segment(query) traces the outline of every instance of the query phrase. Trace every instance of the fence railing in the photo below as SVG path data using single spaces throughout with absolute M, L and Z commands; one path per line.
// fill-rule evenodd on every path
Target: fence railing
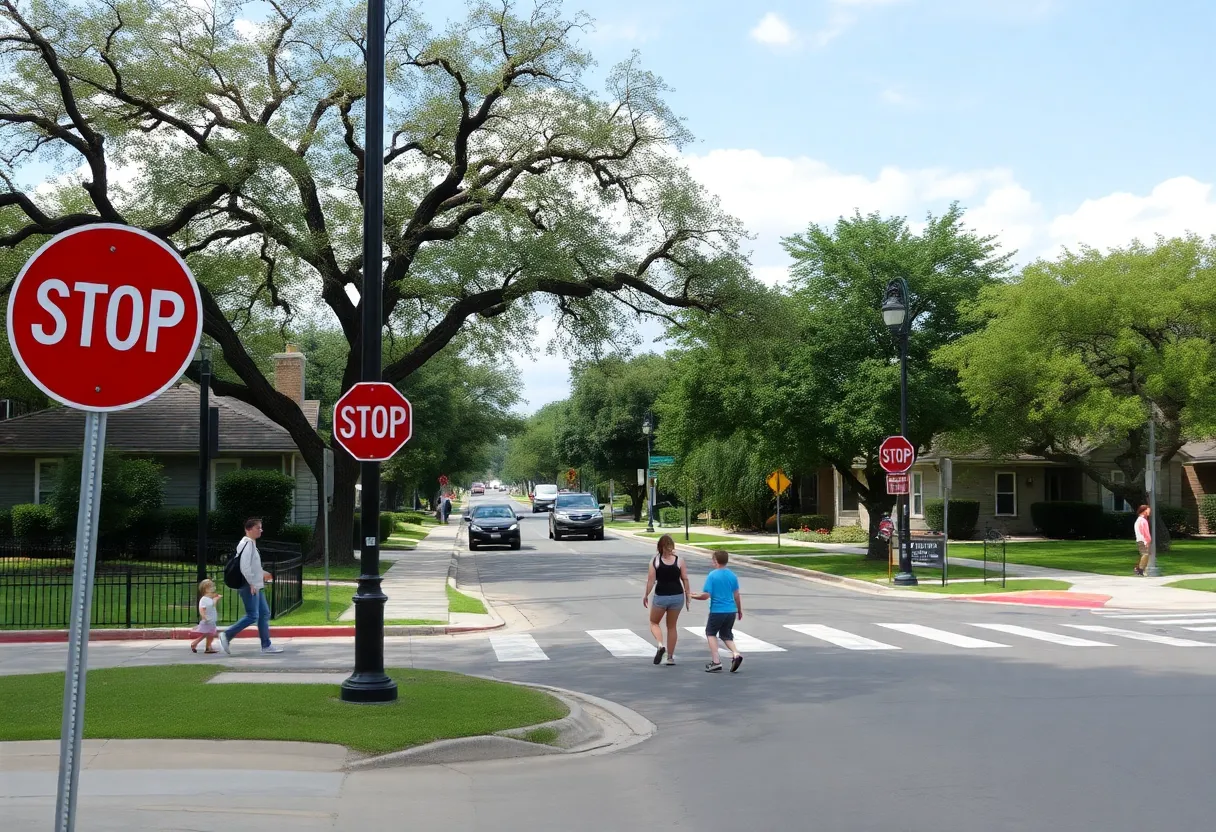
M 193 553 L 167 541 L 135 552 L 101 551 L 96 566 L 91 615 L 91 626 L 108 627 L 190 626 L 198 622 L 197 560 Z M 0 629 L 59 629 L 68 627 L 75 551 L 70 544 L 29 544 L 6 539 L 0 542 Z M 264 568 L 276 578 L 266 587 L 272 618 L 281 616 L 302 605 L 303 558 L 298 545 L 273 541 L 258 541 Z M 222 564 L 236 548 L 236 540 L 214 542 L 208 547 L 206 572 L 223 596 L 217 607 L 220 622 L 233 622 L 244 613 L 238 592 L 223 585 Z

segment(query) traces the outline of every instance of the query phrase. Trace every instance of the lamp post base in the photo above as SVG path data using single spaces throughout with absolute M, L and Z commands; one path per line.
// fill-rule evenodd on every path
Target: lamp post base
M 1146 566 L 1145 575 L 1147 577 L 1161 577 L 1162 573 L 1160 567 L 1153 565 Z
M 341 701 L 364 704 L 380 704 L 394 702 L 398 697 L 397 685 L 393 680 L 383 673 L 355 673 L 342 684 L 340 694 Z
M 910 572 L 900 572 L 896 574 L 893 580 L 894 585 L 899 586 L 914 586 L 918 585 L 918 581 L 914 574 Z

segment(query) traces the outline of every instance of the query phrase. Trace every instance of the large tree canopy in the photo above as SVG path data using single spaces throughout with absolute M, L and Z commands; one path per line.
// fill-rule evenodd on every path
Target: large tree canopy
M 938 352 L 937 363 L 959 373 L 962 389 L 977 416 L 972 435 L 1000 453 L 1027 452 L 1080 467 L 1089 478 L 1133 504 L 1144 503 L 1148 418 L 1152 407 L 1158 412 L 1158 451 L 1167 463 L 1188 439 L 1216 434 L 1216 242 L 1189 237 L 1128 246 L 1105 254 L 1089 248 L 1028 266 L 1015 283 L 986 288 L 971 310 L 971 319 L 982 328 Z M 1087 451 L 1107 443 L 1121 446 L 1114 462 L 1125 477 L 1119 482 L 1091 461 Z
M 364 11 L 350 1 L 272 0 L 270 18 L 255 25 L 237 19 L 242 5 L 123 0 L 76 3 L 0 0 L 0 242 L 6 286 L 19 262 L 48 235 L 98 220 L 139 226 L 177 246 L 201 280 L 205 333 L 223 352 L 217 392 L 250 402 L 291 432 L 314 475 L 321 473 L 323 442 L 291 400 L 275 391 L 242 341 L 247 324 L 321 309 L 340 327 L 349 350 L 340 375 L 343 390 L 359 378 L 362 205 L 364 64 Z M 747 278 L 739 225 L 695 184 L 674 153 L 690 136 L 663 101 L 664 86 L 634 58 L 610 71 L 604 94 L 593 93 L 581 79 L 592 59 L 576 45 L 584 19 L 564 20 L 555 4 L 543 2 L 522 15 L 508 3 L 473 2 L 465 20 L 434 32 L 410 3 L 390 2 L 387 27 L 385 201 L 383 310 L 388 339 L 402 346 L 384 370 L 384 380 L 400 384 L 465 330 L 490 338 L 528 330 L 539 311 L 556 309 L 563 338 L 584 347 L 616 334 L 636 315 L 657 315 L 667 308 L 725 309 Z M 349 547 L 356 464 L 339 452 L 332 543 L 336 551 Z M 20 183 L 30 163 L 55 166 L 66 174 L 56 187 L 34 190 Z

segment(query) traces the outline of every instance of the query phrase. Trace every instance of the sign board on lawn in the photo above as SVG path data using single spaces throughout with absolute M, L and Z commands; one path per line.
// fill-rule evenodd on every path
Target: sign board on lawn
M 892 436 L 885 439 L 881 444 L 879 450 L 879 459 L 880 465 L 884 471 L 890 474 L 904 473 L 911 468 L 915 460 L 915 450 L 909 441 L 903 436 Z
M 391 384 L 383 382 L 360 382 L 355 384 L 335 402 L 333 438 L 355 459 L 362 462 L 382 462 L 392 458 L 409 440 L 412 434 L 412 408 L 409 401 Z
M 147 403 L 169 388 L 191 364 L 202 334 L 202 304 L 196 281 L 181 257 L 167 244 L 142 230 L 114 224 L 92 224 L 65 231 L 41 246 L 21 269 L 11 287 L 7 311 L 7 332 L 11 351 L 26 376 L 49 397 L 69 407 L 86 411 L 72 589 L 57 793 L 55 830 L 74 830 L 81 736 L 84 726 L 89 628 L 95 569 L 107 414 Z
M 886 474 L 886 490 L 889 495 L 905 495 L 909 493 L 909 475 L 906 473 L 898 474 Z
M 933 536 L 915 536 L 910 538 L 910 549 L 911 559 L 913 567 L 934 568 L 941 569 L 944 562 L 945 541 L 943 536 L 935 535 Z
M 771 490 L 777 494 L 781 494 L 790 486 L 790 481 L 781 468 L 770 474 L 766 481 Z

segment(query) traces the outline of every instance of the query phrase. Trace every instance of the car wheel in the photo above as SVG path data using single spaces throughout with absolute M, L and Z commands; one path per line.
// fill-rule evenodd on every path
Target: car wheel
M 559 541 L 563 539 L 563 535 L 555 530 L 553 531 L 552 537 L 554 540 Z
M 554 539 L 554 531 L 551 525 L 548 530 L 548 535 L 549 539 Z
M 521 550 L 521 540 L 516 540 L 511 543 L 511 550 Z
M 594 535 L 594 539 L 600 541 L 604 540 L 604 531 L 605 530 L 601 529 Z
M 471 541 L 470 540 L 469 547 L 470 551 L 475 551 L 479 548 L 477 544 Z

